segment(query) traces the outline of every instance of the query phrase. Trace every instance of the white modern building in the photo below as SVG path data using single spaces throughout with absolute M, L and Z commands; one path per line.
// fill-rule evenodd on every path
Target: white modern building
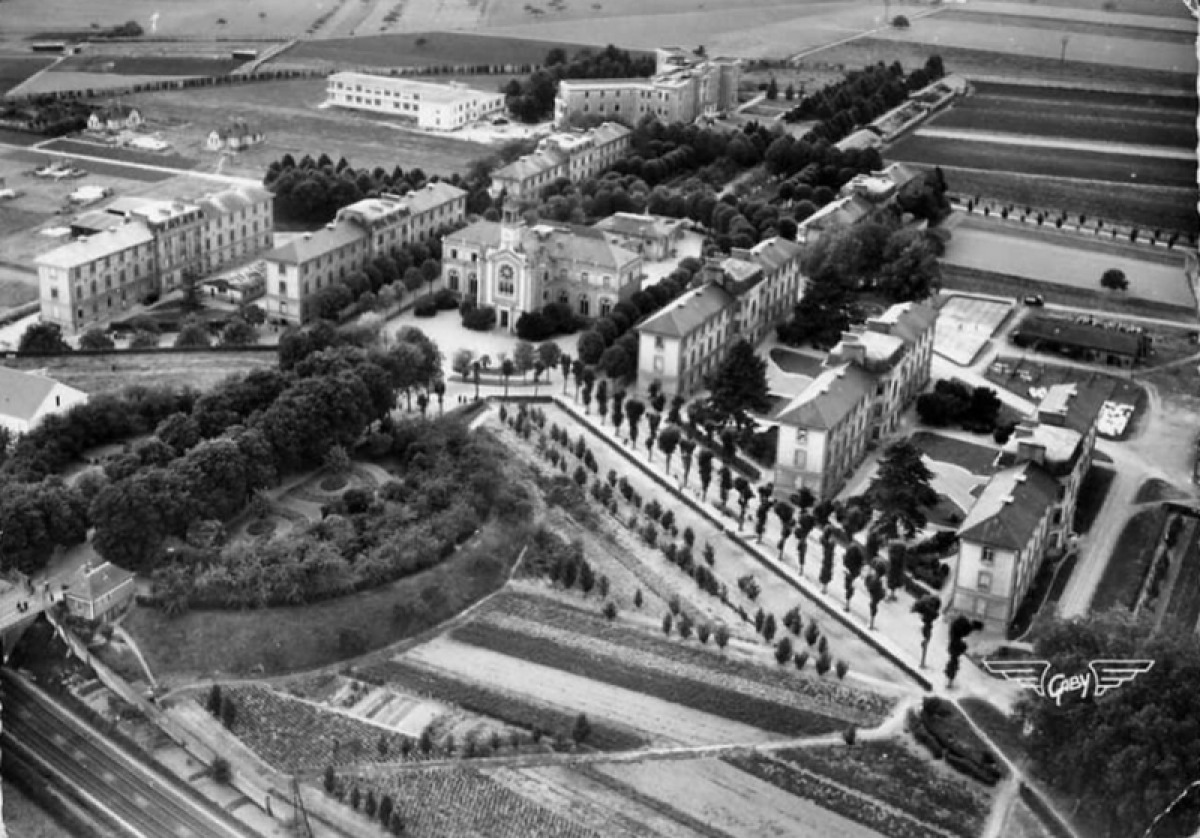
M 340 72 L 329 76 L 327 92 L 329 102 L 336 106 L 385 114 L 413 121 L 420 128 L 443 131 L 456 130 L 470 123 L 503 112 L 506 100 L 502 93 L 478 90 L 456 82 L 436 83 L 353 72 Z

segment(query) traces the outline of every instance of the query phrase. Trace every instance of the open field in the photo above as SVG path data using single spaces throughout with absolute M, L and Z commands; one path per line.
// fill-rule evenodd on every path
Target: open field
M 339 641 L 341 635 L 360 637 L 366 650 L 374 650 L 430 628 L 499 587 L 504 580 L 508 562 L 516 557 L 512 534 L 490 524 L 445 562 L 433 568 L 382 587 L 330 601 L 302 607 L 235 611 L 195 611 L 170 620 L 158 610 L 138 607 L 124 623 L 137 642 L 157 678 L 236 675 L 302 671 L 342 661 L 350 654 Z
M 205 391 L 232 374 L 244 374 L 253 369 L 275 367 L 277 360 L 273 352 L 203 352 L 179 353 L 81 356 L 77 355 L 48 356 L 32 358 L 7 358 L 5 364 L 22 369 L 43 369 L 57 380 L 91 394 L 115 391 L 131 385 L 160 386 L 164 385 L 189 386 Z
M 28 56 L 0 55 L 0 97 L 34 74 L 50 65 L 55 59 L 42 56 Z
M 275 38 L 301 34 L 329 3 L 314 4 L 301 11 L 291 0 L 258 0 L 253 5 L 239 0 L 208 0 L 201 4 L 174 3 L 165 5 L 155 0 L 95 0 L 82 4 L 74 0 L 6 0 L 4 14 L 0 21 L 0 35 L 37 39 L 53 38 L 56 33 L 78 33 L 114 26 L 130 20 L 139 22 L 147 32 L 159 35 L 214 39 L 218 37 L 251 38 Z
M 1117 94 L 1107 97 L 1098 96 L 1094 92 L 979 83 L 975 94 L 959 101 L 951 108 L 934 117 L 929 124 L 938 128 L 965 129 L 1036 136 L 1194 149 L 1196 145 L 1196 115 L 1195 100 L 1182 97 L 1162 97 L 1159 104 L 1148 102 L 1130 104 L 1128 96 Z
M 118 163 L 123 162 L 180 169 L 190 169 L 197 166 L 198 160 L 169 152 L 160 153 L 141 151 L 82 140 L 62 138 L 49 141 L 42 146 L 46 150 L 101 158 Z
M 1071 55 L 1066 62 L 1060 61 L 1061 39 L 1055 36 L 1055 51 L 1052 57 L 1013 53 L 995 49 L 994 35 L 977 48 L 965 48 L 947 43 L 926 43 L 875 37 L 866 37 L 816 52 L 803 60 L 810 63 L 835 63 L 855 68 L 883 61 L 887 63 L 898 60 L 906 69 L 923 64 L 928 57 L 936 54 L 943 58 L 947 71 L 971 77 L 979 76 L 1036 80 L 1042 84 L 1063 83 L 1096 85 L 1106 89 L 1148 88 L 1152 90 L 1194 92 L 1195 70 L 1175 72 L 1077 60 Z
M 215 165 L 218 155 L 201 150 L 209 130 L 239 117 L 260 125 L 266 136 L 266 143 L 232 157 L 226 157 L 221 172 L 261 178 L 268 164 L 288 152 L 295 155 L 328 153 L 334 160 L 344 156 L 354 166 L 420 168 L 428 174 L 447 174 L 464 170 L 469 162 L 489 153 L 489 146 L 442 136 L 418 133 L 380 115 L 324 107 L 326 84 L 322 78 L 237 85 L 184 91 L 162 91 L 123 97 L 123 102 L 137 106 L 156 130 L 163 123 L 162 135 L 181 153 L 204 159 L 206 168 Z
M 1066 57 L 1073 61 L 1136 69 L 1184 74 L 1196 72 L 1197 65 L 1194 41 L 1153 42 L 1137 38 L 1117 37 L 1121 30 L 1102 33 L 1085 33 L 1060 27 L 1060 21 L 1041 21 L 1034 26 L 1000 25 L 983 21 L 947 19 L 938 14 L 914 22 L 910 29 L 887 29 L 874 34 L 881 40 L 922 43 L 951 48 L 987 50 L 1036 59 L 1059 61 L 1062 50 L 1062 36 L 1069 35 Z M 949 68 L 956 65 L 947 61 Z
M 543 63 L 550 48 L 561 47 L 570 55 L 586 46 L 581 43 L 563 42 L 494 36 L 469 32 L 425 32 L 367 36 L 341 39 L 305 40 L 268 62 L 266 67 L 324 65 L 359 67 L 399 67 L 444 64 L 506 64 Z
M 1155 25 L 1153 17 L 1147 25 L 1133 16 L 1114 18 L 1113 22 L 1077 19 L 1056 15 L 1003 13 L 975 8 L 963 9 L 948 8 L 936 16 L 939 23 L 953 22 L 987 26 L 1030 28 L 1051 28 L 1059 32 L 1072 34 L 1091 35 L 1129 40 L 1176 44 L 1189 44 L 1195 41 L 1194 33 L 1190 33 L 1185 29 Z
M 873 838 L 878 833 L 840 815 L 822 808 L 800 796 L 793 795 L 722 760 L 699 759 L 671 762 L 654 761 L 595 766 L 590 773 L 603 775 L 633 793 L 641 800 L 648 798 L 713 828 L 718 834 L 738 838 L 757 838 L 764 835 L 819 835 L 823 838 Z
M 970 141 L 922 135 L 918 132 L 902 139 L 887 149 L 885 158 L 890 161 L 1022 173 L 1032 175 L 1070 178 L 1126 184 L 1180 187 L 1196 181 L 1196 165 L 1194 161 L 1133 155 L 1111 154 L 1067 148 L 1038 147 L 1034 148 L 977 140 Z M 953 179 L 948 177 L 948 183 L 953 185 Z
M 1115 607 L 1131 607 L 1136 599 L 1141 585 L 1160 539 L 1168 515 L 1162 506 L 1138 511 L 1128 521 L 1121 533 L 1094 594 L 1091 604 L 1093 612 Z
M 1183 4 L 1164 3 L 1159 0 L 1019 0 L 1020 3 L 1024 3 L 1064 10 L 1080 11 L 1090 16 L 1098 13 L 1133 14 L 1151 16 L 1158 16 L 1173 20 L 1193 20 Z M 1009 0 L 1016 7 L 1018 0 Z
M 1145 28 L 1187 32 L 1195 29 L 1193 19 L 1186 14 L 1171 16 L 1163 3 L 1136 9 L 1127 9 L 1117 0 L 1098 0 L 1091 9 L 1084 3 L 1077 3 L 1070 8 L 1054 3 L 1039 3 L 1035 0 L 975 0 L 967 8 L 959 7 L 953 11 L 1008 16 L 1026 16 L 1035 20 L 1078 21 L 1136 28 Z M 1134 0 L 1134 6 L 1140 1 Z
M 103 74 L 146 76 L 217 76 L 226 75 L 246 62 L 230 58 L 208 58 L 172 55 L 154 56 L 126 56 L 85 53 L 68 57 L 53 68 L 51 72 L 83 72 Z
M 1114 268 L 1124 271 L 1129 281 L 1129 288 L 1121 296 L 1186 308 L 1196 306 L 1181 263 L 1176 266 L 1094 251 L 1081 241 L 1078 247 L 1039 240 L 1014 232 L 972 229 L 961 226 L 954 231 L 943 258 L 944 264 L 978 270 L 992 270 L 1001 265 L 1005 273 L 1029 279 L 1093 290 L 1099 287 L 1099 280 L 1104 271 Z

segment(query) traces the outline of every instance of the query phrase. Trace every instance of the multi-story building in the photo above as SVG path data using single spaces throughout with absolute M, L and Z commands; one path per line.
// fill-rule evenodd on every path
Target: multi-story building
M 506 99 L 502 93 L 478 90 L 457 82 L 433 83 L 404 78 L 379 76 L 353 72 L 338 72 L 328 78 L 327 94 L 330 102 L 337 106 L 386 114 L 412 121 L 420 128 L 444 131 L 455 130 L 473 122 L 504 111 Z
M 309 303 L 312 295 L 365 266 L 370 259 L 410 243 L 428 239 L 440 229 L 461 223 L 465 215 L 466 192 L 444 182 L 435 182 L 401 196 L 387 194 L 353 203 L 339 211 L 334 221 L 321 230 L 305 234 L 268 252 L 264 257 L 267 270 L 265 303 L 268 319 L 286 323 L 304 323 L 310 316 Z
M 489 192 L 495 197 L 505 194 L 519 200 L 536 198 L 541 189 L 560 178 L 566 178 L 573 182 L 578 182 L 602 171 L 623 157 L 629 147 L 631 130 L 618 123 L 605 123 L 587 131 L 556 133 L 542 139 L 535 151 L 493 172 Z
M 273 195 L 261 187 L 246 186 L 226 190 L 203 197 L 197 202 L 204 216 L 199 271 L 203 273 L 211 273 L 272 248 L 274 240 Z
M 458 291 L 482 306 L 495 306 L 500 328 L 512 331 L 520 314 L 535 311 L 552 302 L 566 304 L 583 316 L 605 316 L 618 301 L 627 299 L 640 288 L 642 259 L 638 255 L 610 244 L 599 231 L 585 227 L 544 222 L 529 226 L 520 221 L 513 202 L 506 202 L 503 222 L 479 221 L 444 237 L 442 249 L 442 278 L 447 288 Z
M 158 290 L 156 267 L 155 236 L 144 224 L 129 221 L 113 229 L 65 245 L 38 257 L 41 321 L 59 325 L 65 333 L 72 334 L 117 315 Z
M 774 236 L 749 249 L 735 248 L 727 259 L 708 259 L 700 276 L 702 287 L 717 286 L 722 293 L 686 294 L 637 327 L 640 344 L 638 378 L 639 386 L 646 387 L 654 381 L 660 381 L 664 391 L 686 396 L 703 387 L 704 377 L 721 363 L 731 345 L 740 338 L 756 344 L 782 319 L 786 317 L 803 294 L 804 286 L 800 268 L 801 247 L 789 240 Z M 724 307 L 719 315 L 710 309 L 719 303 Z M 719 337 L 714 333 L 714 324 L 720 324 Z M 695 313 L 685 310 L 690 306 L 698 307 Z
M 736 300 L 720 283 L 710 282 L 688 291 L 637 326 L 639 345 L 638 383 L 646 387 L 653 381 L 659 381 L 665 393 L 688 394 L 703 387 L 704 377 L 714 372 L 723 359 L 728 347 Z
M 1091 464 L 1103 404 L 1111 397 L 1116 382 L 1096 375 L 1079 381 L 1050 387 L 1034 412 L 1019 425 L 999 456 L 1001 470 L 989 480 L 959 528 L 960 547 L 949 611 L 979 618 L 990 627 L 1004 628 L 1011 621 L 1045 559 L 1057 558 L 1072 547 L 1072 529 L 1081 483 Z
M 836 493 L 865 455 L 868 444 L 894 433 L 904 410 L 928 382 L 937 312 L 931 306 L 913 302 L 898 304 L 845 334 L 824 362 L 827 369 L 776 416 L 780 429 L 777 446 L 776 485 L 788 493 L 804 485 L 824 499 Z
M 674 47 L 656 49 L 656 73 L 650 78 L 592 79 L 573 79 L 560 81 L 555 103 L 555 122 L 563 125 L 576 115 L 596 115 L 635 124 L 648 114 L 663 122 L 692 122 L 702 116 L 731 110 L 736 106 L 740 67 L 738 59 L 712 58 Z
M 610 242 L 631 251 L 638 253 L 649 261 L 660 261 L 675 255 L 676 246 L 684 232 L 684 220 L 661 216 L 618 212 L 594 224 L 593 228 L 601 231 Z
M 1026 462 L 998 471 L 985 485 L 959 529 L 959 552 L 953 576 L 951 600 L 947 608 L 947 617 L 961 614 L 983 621 L 986 629 L 1002 632 L 1012 620 L 1040 567 L 1051 528 L 1052 513 L 1060 486 L 1047 471 L 1033 462 Z

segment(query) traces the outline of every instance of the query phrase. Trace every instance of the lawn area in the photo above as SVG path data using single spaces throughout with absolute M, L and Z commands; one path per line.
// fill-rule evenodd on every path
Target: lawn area
M 47 150 L 100 158 L 118 163 L 122 162 L 181 169 L 190 169 L 197 166 L 197 160 L 170 153 L 159 154 L 151 152 L 146 152 L 71 139 L 55 139 L 41 146 Z M 85 160 L 81 168 L 90 168 Z
M 38 289 L 36 278 L 30 278 L 34 281 L 23 281 L 18 279 L 0 276 L 0 311 L 10 308 L 15 308 L 38 299 Z
M 82 356 L 73 354 L 9 359 L 5 363 L 19 369 L 43 369 L 57 380 L 91 394 L 116 391 L 135 384 L 154 386 L 159 385 L 189 386 L 205 391 L 232 374 L 243 374 L 253 369 L 277 367 L 277 354 L 267 351 L 252 352 L 236 351 L 198 351 L 175 353 Z
M 1105 36 L 1117 38 L 1179 44 L 1192 44 L 1195 40 L 1194 35 L 1182 29 L 1139 25 L 1126 22 L 1105 22 L 1034 15 L 987 12 L 974 9 L 948 9 L 937 16 L 939 22 L 960 22 L 965 24 L 1005 26 L 1027 28 L 1050 28 L 1064 33 Z
M 267 63 L 268 67 L 329 63 L 357 67 L 396 67 L 450 64 L 542 64 L 549 50 L 558 47 L 565 49 L 569 55 L 587 47 L 581 44 L 462 32 L 419 32 L 303 41 Z
M 770 359 L 785 372 L 790 374 L 801 375 L 811 378 L 817 378 L 824 370 L 821 359 L 807 354 L 797 352 L 781 347 L 775 347 L 770 350 Z
M 989 475 L 995 472 L 994 461 L 998 453 L 997 449 L 981 445 L 976 445 L 935 433 L 922 431 L 911 436 L 910 441 L 932 459 L 956 465 L 976 475 Z
M 1163 506 L 1136 512 L 1126 524 L 1119 538 L 1094 594 L 1091 606 L 1094 612 L 1114 607 L 1131 608 L 1135 603 L 1159 542 L 1168 515 Z
M 225 76 L 246 62 L 238 59 L 176 55 L 151 56 L 146 55 L 123 56 L 110 53 L 86 53 L 68 57 L 58 64 L 52 72 L 89 72 L 144 76 Z
M 32 75 L 53 63 L 54 59 L 42 56 L 0 56 L 0 97 L 17 86 Z
M 965 697 L 958 702 L 962 711 L 981 728 L 1004 755 L 1019 765 L 1028 760 L 1028 753 L 1022 733 L 1020 723 L 986 700 L 975 697 Z
M 177 618 L 168 618 L 155 608 L 137 607 L 124 624 L 135 639 L 156 677 L 218 677 L 295 672 L 332 664 L 367 651 L 373 651 L 437 625 L 501 586 L 523 540 L 521 535 L 492 522 L 441 565 L 380 588 L 309 606 L 241 611 L 194 611 Z
M 1187 497 L 1187 493 L 1173 486 L 1160 478 L 1150 478 L 1141 484 L 1134 498 L 1134 503 L 1142 503 L 1159 502 L 1169 500 L 1180 500 Z
M 1082 534 L 1089 531 L 1105 501 L 1116 472 L 1093 464 L 1084 476 L 1079 491 L 1073 526 L 1075 532 Z

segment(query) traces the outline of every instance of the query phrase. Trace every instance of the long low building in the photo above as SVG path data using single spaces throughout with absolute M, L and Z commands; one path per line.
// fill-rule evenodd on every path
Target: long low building
M 329 76 L 327 91 L 329 102 L 336 106 L 381 113 L 414 121 L 419 128 L 444 131 L 455 130 L 473 122 L 501 112 L 505 109 L 505 94 L 478 90 L 457 82 L 439 83 L 353 72 L 340 72 Z

